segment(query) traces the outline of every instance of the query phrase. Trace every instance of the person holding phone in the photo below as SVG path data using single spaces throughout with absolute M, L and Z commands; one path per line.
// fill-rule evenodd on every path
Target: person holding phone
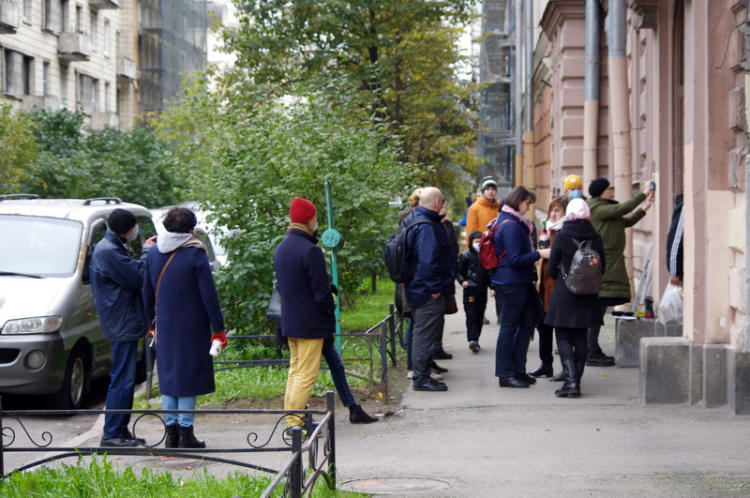
M 602 289 L 599 295 L 602 317 L 609 306 L 616 306 L 630 302 L 632 298 L 629 278 L 624 257 L 626 238 L 625 229 L 633 226 L 644 217 L 654 202 L 656 184 L 650 181 L 643 190 L 628 200 L 621 203 L 615 200 L 615 189 L 606 178 L 597 178 L 588 186 L 591 197 L 587 201 L 591 214 L 590 220 L 596 231 L 602 236 L 607 264 L 603 278 Z M 616 363 L 613 357 L 604 354 L 598 342 L 600 326 L 588 328 L 588 347 L 587 366 L 612 366 Z

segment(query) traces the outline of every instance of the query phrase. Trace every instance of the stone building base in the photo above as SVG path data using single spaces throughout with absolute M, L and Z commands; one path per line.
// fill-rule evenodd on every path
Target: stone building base
M 643 404 L 679 404 L 694 405 L 710 408 L 729 406 L 733 413 L 740 415 L 750 414 L 750 352 L 741 351 L 723 344 L 696 344 L 683 337 L 642 337 L 640 341 L 639 357 L 640 369 L 639 391 L 640 399 Z

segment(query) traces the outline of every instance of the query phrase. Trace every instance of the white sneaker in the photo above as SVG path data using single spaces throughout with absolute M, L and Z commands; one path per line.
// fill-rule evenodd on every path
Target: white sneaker
M 407 374 L 407 379 L 413 379 L 413 373 L 412 371 L 408 371 Z
M 443 379 L 443 377 L 441 374 L 437 373 L 431 373 L 431 378 L 436 381 L 439 381 Z

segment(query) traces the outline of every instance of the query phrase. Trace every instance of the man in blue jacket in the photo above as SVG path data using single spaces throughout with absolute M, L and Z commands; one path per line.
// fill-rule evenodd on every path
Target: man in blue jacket
M 335 331 L 335 303 L 327 272 L 325 259 L 322 251 L 317 245 L 316 231 L 318 225 L 315 205 L 307 200 L 295 196 L 290 207 L 290 225 L 285 238 L 277 247 L 274 256 L 274 267 L 281 298 L 281 334 L 287 338 L 290 351 L 290 363 L 284 403 L 284 409 L 289 412 L 305 409 L 310 397 L 313 385 L 318 377 L 324 340 L 331 338 Z M 291 414 L 286 417 L 288 435 L 295 426 L 305 426 L 301 415 Z
M 427 187 L 422 190 L 419 204 L 405 221 L 406 226 L 421 219 L 429 221 L 412 227 L 407 235 L 407 255 L 409 263 L 414 271 L 413 277 L 406 283 L 405 290 L 408 305 L 413 311 L 414 326 L 412 340 L 413 389 L 417 391 L 447 391 L 446 383 L 433 380 L 430 376 L 434 350 L 442 334 L 447 295 L 455 293 L 454 284 L 456 260 L 447 234 L 441 224 L 440 211 L 443 207 L 444 199 L 440 190 L 434 187 Z
M 99 315 L 103 335 L 112 345 L 112 370 L 106 405 L 107 409 L 132 410 L 135 384 L 138 342 L 148 331 L 141 291 L 147 251 L 155 242 L 155 236 L 144 242 L 140 259 L 131 259 L 125 245 L 137 237 L 138 229 L 135 216 L 129 211 L 118 208 L 111 212 L 108 221 L 109 227 L 103 239 L 95 246 L 90 262 L 91 282 L 95 305 Z M 130 414 L 111 414 L 106 414 L 101 446 L 131 447 L 146 443 L 144 439 L 134 437 L 128 428 Z

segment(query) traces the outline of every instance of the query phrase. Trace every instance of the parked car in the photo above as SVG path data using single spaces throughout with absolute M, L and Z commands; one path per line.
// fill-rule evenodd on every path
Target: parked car
M 221 245 L 214 229 L 214 225 L 207 221 L 207 213 L 201 210 L 199 206 L 196 202 L 189 201 L 175 206 L 166 206 L 150 210 L 159 236 L 166 233 L 163 223 L 167 213 L 172 207 L 186 207 L 192 210 L 196 214 L 197 222 L 194 232 L 205 244 L 207 253 L 211 268 L 214 272 L 227 264 L 227 256 L 225 251 Z
M 129 251 L 135 258 L 139 255 L 144 241 L 157 233 L 150 213 L 144 206 L 126 203 L 116 198 L 100 198 L 81 200 L 44 199 L 27 195 L 0 195 L 0 324 L 0 393 L 50 395 L 52 406 L 61 409 L 76 409 L 80 407 L 93 379 L 109 375 L 111 368 L 111 345 L 103 337 L 93 299 L 89 276 L 89 261 L 94 245 L 104 237 L 109 213 L 116 208 L 127 209 L 135 215 L 139 226 L 139 237 L 129 243 Z M 139 347 L 138 382 L 145 381 L 146 365 L 143 349 Z

